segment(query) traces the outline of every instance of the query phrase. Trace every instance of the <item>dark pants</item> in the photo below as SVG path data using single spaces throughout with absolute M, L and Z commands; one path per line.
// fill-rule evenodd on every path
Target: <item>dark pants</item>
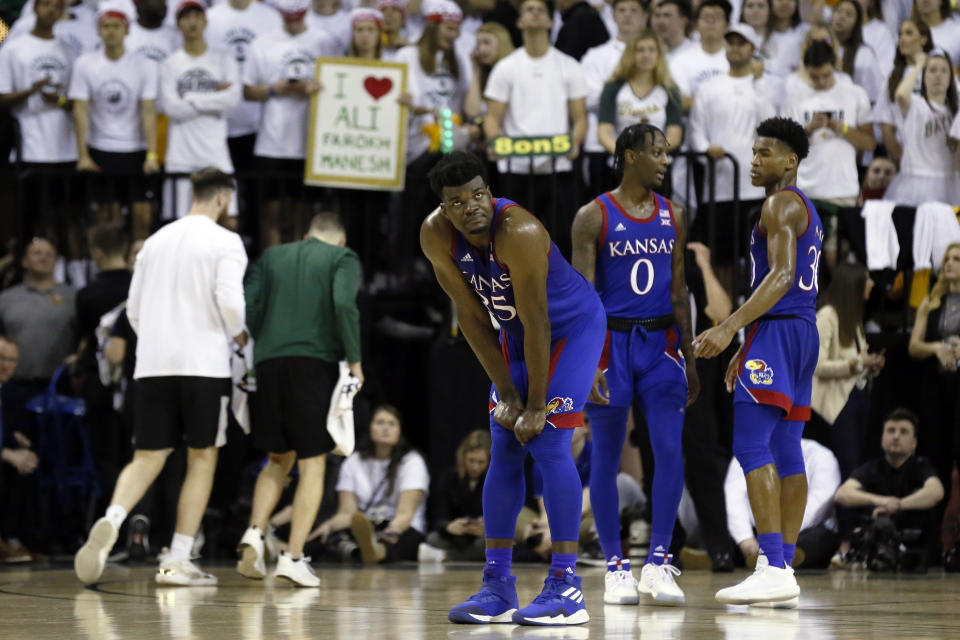
M 420 543 L 424 542 L 425 538 L 421 533 L 412 527 L 410 527 L 400 535 L 396 543 L 384 543 L 386 550 L 386 557 L 384 562 L 407 561 L 417 561 L 418 549 Z
M 840 543 L 840 535 L 821 524 L 801 531 L 798 536 L 796 546 L 804 551 L 805 557 L 801 567 L 805 569 L 820 569 L 828 567 L 831 559 L 838 548 Z

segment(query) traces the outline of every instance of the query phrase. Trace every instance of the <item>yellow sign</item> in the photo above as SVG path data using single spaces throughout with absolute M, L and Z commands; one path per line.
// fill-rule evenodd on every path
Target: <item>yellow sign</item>
M 566 156 L 572 151 L 571 137 L 567 134 L 560 134 L 551 136 L 513 138 L 502 136 L 494 139 L 491 144 L 495 156 L 499 158 L 508 157 L 549 156 Z

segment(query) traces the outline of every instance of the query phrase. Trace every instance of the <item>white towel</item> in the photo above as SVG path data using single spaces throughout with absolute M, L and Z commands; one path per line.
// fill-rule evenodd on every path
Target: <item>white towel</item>
M 250 424 L 248 400 L 248 393 L 257 391 L 253 365 L 253 340 L 251 336 L 242 350 L 235 343 L 231 357 L 232 385 L 231 410 L 236 420 L 245 434 L 250 434 Z
M 336 445 L 333 454 L 348 456 L 354 451 L 355 443 L 355 437 L 353 417 L 353 400 L 362 385 L 358 378 L 354 377 L 345 361 L 341 361 L 339 365 L 340 375 L 332 395 L 327 420 L 327 430 Z
M 960 224 L 953 209 L 950 205 L 939 202 L 928 202 L 917 207 L 914 229 L 913 247 L 914 269 L 930 269 L 939 270 L 942 259 L 948 245 L 954 242 L 960 241 Z
M 868 270 L 896 269 L 900 247 L 892 217 L 892 213 L 896 205 L 895 202 L 880 200 L 868 200 L 861 209 L 861 214 L 865 221 L 865 234 L 867 261 Z

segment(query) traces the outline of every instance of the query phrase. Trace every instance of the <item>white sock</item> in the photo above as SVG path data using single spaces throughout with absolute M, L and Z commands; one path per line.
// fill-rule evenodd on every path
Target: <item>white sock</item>
M 194 537 L 176 533 L 174 533 L 171 544 L 169 557 L 173 560 L 190 560 L 193 545 L 194 541 Z
M 109 520 L 119 529 L 125 520 L 128 514 L 126 509 L 119 505 L 114 504 L 109 506 L 104 516 Z

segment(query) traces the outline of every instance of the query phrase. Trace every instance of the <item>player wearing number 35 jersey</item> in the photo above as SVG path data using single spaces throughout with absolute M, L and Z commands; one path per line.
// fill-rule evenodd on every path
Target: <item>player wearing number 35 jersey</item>
M 796 607 L 799 590 L 791 565 L 806 504 L 806 477 L 800 442 L 805 422 L 809 419 L 813 374 L 818 360 L 819 338 L 814 316 L 823 228 L 815 208 L 796 186 L 797 166 L 806 156 L 810 145 L 804 129 L 791 119 L 773 118 L 759 124 L 750 174 L 754 185 L 765 187 L 767 197 L 750 239 L 751 295 L 747 301 L 721 324 L 696 337 L 695 352 L 700 357 L 714 357 L 725 349 L 739 329 L 746 328 L 745 342 L 727 368 L 726 387 L 734 393 L 734 453 L 744 471 L 758 534 L 760 552 L 755 573 L 739 584 L 719 591 L 716 600 L 730 604 L 762 604 L 789 608 Z
M 427 217 L 421 228 L 421 244 L 439 282 L 454 303 L 460 327 L 491 380 L 491 456 L 482 494 L 487 563 L 480 591 L 449 611 L 449 620 L 461 623 L 513 623 L 536 625 L 580 624 L 589 621 L 579 579 L 575 573 L 580 524 L 582 487 L 571 453 L 572 429 L 583 424 L 582 410 L 589 394 L 604 341 L 604 311 L 594 288 L 564 260 L 539 220 L 516 203 L 490 195 L 483 165 L 470 153 L 454 152 L 443 157 L 428 175 L 433 191 L 441 198 L 441 206 Z M 528 606 L 518 610 L 515 580 L 510 571 L 515 524 L 525 498 L 524 463 L 528 453 L 533 457 L 544 479 L 544 500 L 553 542 L 552 565 L 541 594 Z M 492 326 L 490 315 L 500 324 L 499 336 Z
M 681 209 L 652 190 L 661 184 L 669 162 L 666 137 L 659 129 L 645 123 L 627 127 L 617 138 L 615 160 L 623 176 L 620 186 L 581 208 L 573 224 L 573 264 L 598 290 L 606 312 L 607 340 L 594 393 L 587 407 L 593 441 L 590 493 L 600 543 L 607 561 L 604 602 L 608 604 L 637 604 L 640 592 L 658 603 L 675 605 L 684 602 L 684 594 L 673 578 L 680 573 L 671 563 L 669 549 L 683 489 L 683 462 L 681 445 L 685 406 L 698 395 L 699 384 L 691 351 L 691 317 L 684 272 L 685 228 Z M 621 552 L 617 478 L 628 416 L 635 397 L 639 400 L 647 422 L 655 461 L 652 492 L 652 522 L 649 551 L 638 585 L 630 570 L 629 555 Z

